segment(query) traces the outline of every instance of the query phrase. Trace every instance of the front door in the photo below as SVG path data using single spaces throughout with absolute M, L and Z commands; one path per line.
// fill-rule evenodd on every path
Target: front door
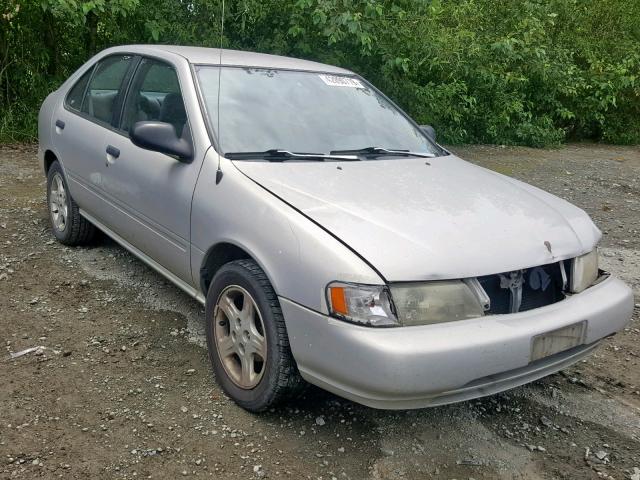
M 129 138 L 129 130 L 137 121 L 159 121 L 169 123 L 173 126 L 178 136 L 190 137 L 191 133 L 176 70 L 169 64 L 155 59 L 143 58 L 138 66 L 125 101 L 119 131 L 107 132 L 103 151 L 104 167 L 102 176 L 104 188 L 108 195 L 117 219 L 113 229 L 128 242 L 185 282 L 191 284 L 190 255 L 190 214 L 192 196 L 202 160 L 197 158 L 191 163 L 184 163 L 166 154 L 145 150 L 134 145 Z

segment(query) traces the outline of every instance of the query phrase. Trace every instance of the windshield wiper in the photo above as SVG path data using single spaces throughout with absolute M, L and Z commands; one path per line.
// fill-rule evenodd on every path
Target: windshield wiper
M 341 154 L 335 154 L 332 151 L 330 154 L 293 152 L 281 149 L 271 149 L 266 151 L 246 152 L 230 152 L 225 154 L 226 158 L 239 160 L 244 159 L 264 159 L 270 161 L 279 162 L 292 159 L 297 161 L 297 159 L 323 161 L 326 160 L 340 160 L 355 161 L 360 160 L 357 155 Z
M 434 158 L 436 155 L 432 153 L 428 153 L 414 152 L 407 150 L 387 149 L 387 148 L 371 146 L 359 149 L 341 150 L 332 150 L 329 154 L 344 155 L 372 155 L 381 156 L 385 155 L 392 156 L 411 156 L 425 158 Z

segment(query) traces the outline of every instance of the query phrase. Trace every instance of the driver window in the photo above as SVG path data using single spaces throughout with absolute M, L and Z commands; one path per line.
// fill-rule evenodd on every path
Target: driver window
M 138 68 L 126 101 L 121 129 L 128 133 L 136 122 L 145 121 L 159 121 L 172 124 L 178 137 L 182 136 L 187 118 L 175 68 L 166 63 L 151 59 L 143 59 Z

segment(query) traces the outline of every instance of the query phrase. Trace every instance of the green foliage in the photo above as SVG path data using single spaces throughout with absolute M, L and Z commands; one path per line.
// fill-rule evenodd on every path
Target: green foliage
M 492 143 L 546 146 L 573 139 L 590 139 L 615 143 L 640 143 L 640 2 L 624 0 L 527 0 L 508 2 L 496 0 L 393 0 L 226 0 L 223 45 L 227 47 L 296 56 L 344 66 L 364 75 L 395 100 L 421 123 L 434 124 L 442 141 L 449 143 Z M 45 96 L 94 53 L 108 46 L 127 43 L 167 43 L 220 46 L 221 0 L 0 0 L 0 141 L 30 140 L 35 137 L 37 108 Z

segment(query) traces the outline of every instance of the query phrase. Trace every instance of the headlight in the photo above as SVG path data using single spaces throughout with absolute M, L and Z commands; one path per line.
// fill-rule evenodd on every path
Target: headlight
M 410 326 L 431 324 L 479 317 L 484 315 L 484 307 L 478 296 L 468 284 L 460 280 L 453 280 L 391 285 L 390 291 L 386 286 L 378 286 L 332 283 L 327 288 L 329 309 L 332 315 L 346 320 L 371 326 Z
M 437 281 L 422 283 L 403 284 L 391 287 L 391 293 L 401 324 L 405 326 L 430 324 L 474 318 L 484 316 L 484 308 L 478 297 L 466 283 L 460 280 L 451 281 Z
M 346 320 L 371 326 L 395 326 L 400 325 L 392 309 L 388 290 L 386 286 L 377 286 L 340 283 L 332 283 L 327 288 L 327 299 L 330 311 L 332 315 Z
M 597 247 L 594 250 L 584 255 L 574 258 L 572 262 L 570 285 L 571 292 L 575 293 L 579 293 L 594 284 L 598 277 L 599 270 L 598 263 L 598 258 Z

